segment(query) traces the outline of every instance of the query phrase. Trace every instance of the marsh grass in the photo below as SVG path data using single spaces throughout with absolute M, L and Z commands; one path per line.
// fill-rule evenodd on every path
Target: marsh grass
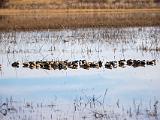
M 105 98 L 110 96 L 107 93 L 107 88 L 104 94 L 105 95 L 96 96 L 98 95 L 92 94 L 87 94 L 83 93 L 81 96 L 77 97 L 72 101 L 65 103 L 62 102 L 57 99 L 50 102 L 38 102 L 28 101 L 24 99 L 24 101 L 15 101 L 12 97 L 10 98 L 6 98 L 6 100 L 2 99 L 0 101 L 0 118 L 3 120 L 22 120 L 20 119 L 28 120 L 26 119 L 34 120 L 39 119 L 48 120 L 52 120 L 56 119 L 61 120 L 94 120 L 92 119 L 101 120 L 107 119 L 112 120 L 122 119 L 133 120 L 137 119 L 148 120 L 158 120 L 160 116 L 159 107 L 159 101 L 155 99 L 149 101 L 151 102 L 147 103 L 143 101 L 137 101 L 133 99 L 132 103 L 128 105 L 124 104 L 118 99 L 116 103 L 113 102 L 109 104 L 107 100 Z
M 155 11 L 149 12 L 142 11 L 133 12 L 135 11 L 129 12 L 115 12 L 117 11 L 111 12 L 87 12 L 83 11 L 85 12 L 80 12 L 56 13 L 51 13 L 53 12 L 48 13 L 44 13 L 40 14 L 36 12 L 37 13 L 17 13 L 14 15 L 2 15 L 0 21 L 0 29 L 1 31 L 6 30 L 33 30 L 52 29 L 57 29 L 76 28 L 90 28 L 109 27 L 121 27 L 150 26 L 159 26 L 160 24 L 160 16 L 159 12 Z
M 159 51 L 155 50 L 160 47 L 159 36 L 159 27 L 141 27 L 137 28 L 100 28 L 78 29 L 71 29 L 47 31 L 33 31 L 27 32 L 29 31 L 22 32 L 18 31 L 6 32 L 0 32 L 0 51 L 1 55 L 6 54 L 10 65 L 17 60 L 22 60 L 22 62 L 28 61 L 45 60 L 66 60 L 69 56 L 69 60 L 84 59 L 92 58 L 92 56 L 97 56 L 96 59 L 90 61 L 106 60 L 110 57 L 114 59 L 109 59 L 109 61 L 114 60 L 125 59 L 129 59 L 127 53 L 127 52 L 131 50 L 135 52 L 135 51 L 144 54 L 149 54 L 153 57 L 148 59 L 155 59 L 159 58 Z M 39 59 L 32 59 L 25 56 L 29 55 L 31 57 L 36 54 Z M 119 50 L 123 57 L 119 58 L 116 55 Z M 111 57 L 107 55 L 107 51 L 113 53 Z M 17 59 L 11 58 L 9 57 L 17 55 L 18 53 Z M 65 58 L 57 54 L 64 55 L 69 54 Z M 148 50 L 146 51 L 142 50 L 146 46 Z M 99 56 L 103 56 L 102 58 Z M 154 33 L 154 38 L 153 36 Z M 133 58 L 136 59 L 138 58 Z
M 40 0 L 35 2 L 34 0 L 2 0 L 5 1 L 4 7 L 18 9 L 42 9 L 46 8 L 57 9 L 63 8 L 64 9 L 78 9 L 78 8 L 82 9 L 91 8 L 95 9 L 110 8 L 155 8 L 159 6 L 159 1 L 155 0 L 120 0 L 57 0 Z

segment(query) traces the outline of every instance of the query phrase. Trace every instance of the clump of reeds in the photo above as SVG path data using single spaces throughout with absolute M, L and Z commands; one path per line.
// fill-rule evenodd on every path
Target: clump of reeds
M 60 1 L 54 0 L 40 0 L 35 3 L 33 0 L 18 1 L 12 0 L 1 0 L 2 4 L 1 8 L 2 7 L 4 6 L 8 8 L 25 9 L 43 9 L 47 8 L 58 9 L 102 9 L 109 8 L 113 9 L 122 8 L 155 8 L 159 7 L 159 1 L 147 0 L 138 0 L 140 1 L 134 0 L 58 0 Z
M 38 103 L 34 102 L 29 102 L 25 100 L 23 101 L 25 102 L 19 101 L 19 102 L 12 99 L 12 98 L 0 101 L 0 117 L 3 119 L 11 120 L 16 119 L 16 120 L 27 119 L 32 119 L 30 120 L 37 119 L 49 120 L 60 119 L 68 119 L 72 120 L 77 119 L 89 120 L 94 119 L 109 119 L 113 120 L 120 119 L 132 119 L 130 120 L 139 119 L 153 119 L 157 120 L 160 116 L 158 103 L 160 102 L 157 99 L 152 105 L 151 103 L 149 108 L 148 109 L 146 105 L 143 105 L 143 101 L 137 104 L 138 103 L 134 100 L 133 99 L 133 104 L 127 105 L 120 103 L 120 102 L 119 98 L 114 106 L 114 103 L 113 103 L 109 105 L 107 102 L 106 97 L 110 97 L 106 94 L 108 93 L 108 89 L 106 89 L 104 95 L 98 96 L 94 94 L 92 95 L 83 93 L 83 95 L 74 99 L 74 102 L 67 103 L 66 106 L 63 102 L 63 104 L 56 100 L 56 101 L 49 102 L 45 103 L 39 101 Z
M 73 12 L 61 13 L 54 13 L 51 9 L 50 13 L 49 11 L 45 12 L 41 11 L 35 16 L 34 10 L 33 12 L 27 12 L 21 15 L 18 14 L 14 15 L 2 17 L 5 19 L 0 20 L 0 30 L 32 30 L 51 29 L 55 29 L 74 28 L 87 28 L 112 27 L 127 27 L 146 26 L 157 26 L 160 24 L 159 19 L 158 13 L 153 11 L 149 12 L 140 11 L 136 12 L 137 11 L 130 12 L 126 10 L 126 12 L 117 12 L 113 10 L 113 12 L 77 12 L 71 13 Z M 153 16 L 152 14 L 158 14 Z

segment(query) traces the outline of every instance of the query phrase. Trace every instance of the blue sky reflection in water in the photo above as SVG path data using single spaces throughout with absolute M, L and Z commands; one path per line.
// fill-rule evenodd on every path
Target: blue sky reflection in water
M 94 70 L 88 71 L 84 70 L 80 71 L 79 70 L 68 73 L 62 74 L 62 76 L 57 75 L 57 76 L 53 74 L 53 76 L 47 77 L 39 77 L 17 78 L 9 78 L 5 79 L 5 78 L 1 79 L 0 89 L 0 93 L 2 97 L 6 97 L 13 96 L 13 98 L 19 98 L 23 99 L 23 98 L 31 100 L 51 100 L 55 97 L 60 98 L 58 99 L 68 100 L 66 101 L 72 100 L 77 96 L 83 96 L 83 94 L 89 94 L 98 96 L 103 95 L 106 88 L 108 89 L 108 91 L 107 98 L 110 102 L 115 100 L 120 99 L 126 102 L 130 102 L 134 99 L 144 99 L 152 98 L 156 97 L 158 99 L 160 98 L 159 89 L 159 73 L 154 71 L 155 68 L 152 66 L 145 69 L 149 69 L 147 70 L 142 70 L 145 68 L 128 68 L 132 70 L 130 70 L 123 68 L 116 70 Z
M 104 94 L 105 90 L 108 89 L 106 101 L 110 103 L 114 103 L 119 99 L 126 104 L 132 102 L 133 99 L 140 100 L 147 102 L 155 97 L 160 100 L 160 86 L 159 88 L 160 80 L 160 67 L 159 58 L 160 51 L 156 51 L 155 48 L 160 47 L 160 27 L 145 27 L 143 28 L 110 28 L 88 29 L 67 30 L 57 31 L 50 30 L 48 31 L 19 32 L 1 32 L 0 57 L 0 63 L 2 67 L 0 79 L 0 97 L 4 98 L 12 96 L 15 99 L 25 99 L 35 101 L 49 101 L 56 98 L 63 101 L 72 101 L 76 96 L 91 95 L 100 96 Z M 104 68 L 86 70 L 82 69 L 72 70 L 70 69 L 66 70 L 49 70 L 21 68 L 12 68 L 11 63 L 18 60 L 21 62 L 35 60 L 73 60 L 85 59 L 91 61 L 103 60 L 104 62 L 112 60 L 129 59 L 134 59 L 149 60 L 156 59 L 158 64 L 154 66 L 150 66 L 134 68 L 128 66 L 124 68 L 117 68 L 110 70 Z

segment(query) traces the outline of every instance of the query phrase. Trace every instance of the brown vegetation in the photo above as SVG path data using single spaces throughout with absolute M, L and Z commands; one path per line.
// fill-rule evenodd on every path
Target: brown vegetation
M 1 3 L 3 3 L 3 7 L 7 7 L 4 9 L 0 9 L 0 30 L 8 30 L 19 29 L 23 30 L 44 29 L 52 29 L 69 28 L 92 27 L 115 27 L 138 26 L 155 26 L 160 25 L 160 13 L 159 4 L 156 0 L 99 0 L 37 0 L 1 0 Z M 128 8 L 126 9 L 119 9 L 121 8 Z M 138 9 L 142 7 L 144 9 Z
M 97 12 L 93 10 L 88 10 L 88 11 L 84 9 L 85 10 L 71 10 L 67 12 L 68 11 L 58 10 L 47 10 L 25 11 L 20 10 L 20 11 L 16 10 L 11 12 L 12 11 L 7 10 L 2 12 L 0 12 L 1 17 L 0 20 L 0 30 L 26 30 L 47 29 L 53 29 L 72 28 L 95 27 L 118 27 L 139 26 L 159 26 L 160 24 L 160 19 L 159 8 L 157 11 L 156 9 L 152 11 L 152 10 L 124 10 L 117 12 L 117 10 L 110 10 L 106 11 L 100 10 Z
M 107 8 L 158 8 L 159 6 L 159 1 L 157 0 L 0 0 L 3 1 L 7 1 L 6 7 L 10 8 L 23 9 L 44 9 L 48 8 L 57 9 L 69 9 L 73 8 L 75 9 L 82 8 L 89 9 L 94 8 L 98 9 Z

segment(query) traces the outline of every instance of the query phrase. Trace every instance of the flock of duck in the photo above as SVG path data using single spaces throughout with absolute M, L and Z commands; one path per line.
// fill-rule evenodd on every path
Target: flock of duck
M 154 65 L 156 64 L 156 60 L 134 60 L 130 59 L 128 60 L 122 59 L 124 60 L 115 61 L 111 61 L 105 62 L 103 65 L 103 62 L 101 60 L 96 62 L 92 62 L 84 60 L 80 60 L 70 61 L 67 60 L 63 61 L 33 61 L 25 62 L 21 63 L 17 61 L 17 62 L 12 63 L 12 67 L 19 68 L 21 64 L 21 66 L 25 67 L 23 68 L 28 68 L 32 69 L 36 68 L 37 69 L 41 68 L 42 69 L 52 70 L 52 69 L 56 70 L 57 69 L 62 70 L 62 69 L 66 70 L 67 68 L 76 69 L 81 68 L 85 69 L 96 68 L 100 68 L 104 66 L 105 68 L 110 69 L 116 68 L 118 67 L 122 67 L 122 68 L 127 66 L 140 67 L 145 67 L 147 65 Z

